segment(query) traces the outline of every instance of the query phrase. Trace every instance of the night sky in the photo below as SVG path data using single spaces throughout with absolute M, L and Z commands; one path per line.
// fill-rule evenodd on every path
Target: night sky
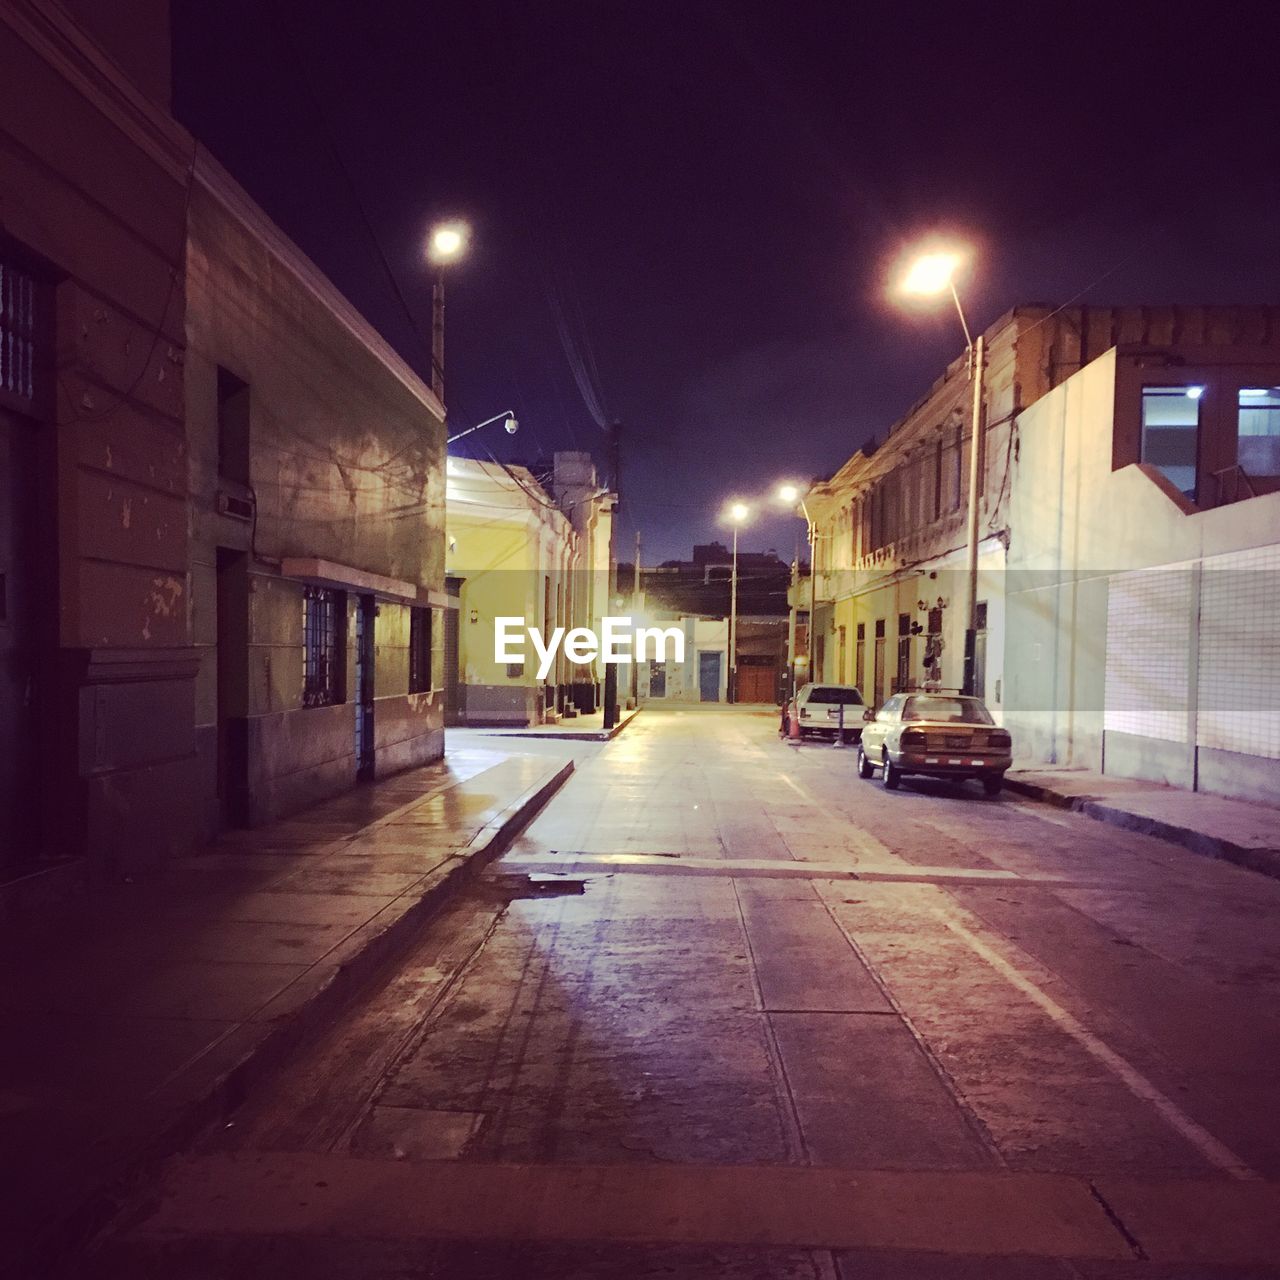
M 908 314 L 885 301 L 885 283 L 902 249 L 922 233 L 953 228 L 977 248 L 964 294 L 972 323 L 985 326 L 1016 302 L 1275 302 L 1280 300 L 1280 96 L 1275 9 L 1262 6 L 952 6 L 789 3 L 385 3 L 175 0 L 175 111 L 407 359 L 426 374 L 431 276 L 420 255 L 427 227 L 438 215 L 465 215 L 475 227 L 471 257 L 450 275 L 446 364 L 450 425 L 455 431 L 511 406 L 522 422 L 515 439 L 494 428 L 479 435 L 504 461 L 530 460 L 557 448 L 590 447 L 604 461 L 604 438 L 577 383 L 562 331 L 609 418 L 624 422 L 624 538 L 641 529 L 649 563 L 716 536 L 724 499 L 765 493 L 778 478 L 828 475 L 863 441 L 884 431 L 962 349 L 955 313 L 941 306 Z M 792 554 L 800 522 L 772 517 L 747 530 L 743 546 Z

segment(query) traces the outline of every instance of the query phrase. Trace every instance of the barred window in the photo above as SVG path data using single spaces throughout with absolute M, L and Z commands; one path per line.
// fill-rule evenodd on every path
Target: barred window
M 21 408 L 30 408 L 36 396 L 36 282 L 32 276 L 15 268 L 11 263 L 0 258 L 0 397 Z
M 409 693 L 429 692 L 431 688 L 431 615 L 428 607 L 411 607 L 410 614 L 409 656 Z
M 332 705 L 340 701 L 342 656 L 340 643 L 341 593 L 332 589 L 309 586 L 304 589 L 304 679 L 303 704 L 306 708 Z

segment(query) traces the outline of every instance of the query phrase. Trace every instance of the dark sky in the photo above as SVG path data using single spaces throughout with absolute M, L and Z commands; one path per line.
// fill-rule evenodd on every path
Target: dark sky
M 885 279 L 904 246 L 935 228 L 955 229 L 977 248 L 964 292 L 972 323 L 987 324 L 1016 302 L 1280 302 L 1280 27 L 1274 6 L 792 4 L 527 0 L 518 4 L 259 0 L 175 1 L 175 107 L 182 118 L 379 329 L 423 373 L 431 281 L 420 252 L 427 227 L 437 215 L 464 214 L 475 226 L 471 256 L 449 277 L 447 396 L 453 430 L 514 407 L 521 434 L 482 433 L 498 457 L 520 461 L 557 448 L 590 447 L 604 460 L 603 437 L 580 395 L 554 316 L 561 315 L 610 417 L 624 422 L 624 536 L 641 529 L 647 563 L 722 534 L 716 518 L 728 496 L 764 494 L 779 477 L 829 474 L 869 435 L 880 435 L 963 347 L 953 311 L 903 312 L 885 301 Z M 745 532 L 743 545 L 791 554 L 799 521 L 771 518 Z M 385 255 L 413 322 L 391 286 L 378 254 Z

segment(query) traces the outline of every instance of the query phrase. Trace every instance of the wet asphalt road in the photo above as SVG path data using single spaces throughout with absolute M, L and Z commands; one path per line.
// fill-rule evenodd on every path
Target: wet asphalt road
M 855 778 L 853 750 L 779 742 L 771 711 L 692 708 L 647 712 L 607 746 L 530 741 L 520 749 L 577 755 L 578 772 L 514 846 L 441 915 L 383 985 L 196 1148 L 202 1182 L 174 1193 L 162 1230 L 138 1207 L 93 1263 L 100 1274 L 329 1276 L 1176 1277 L 1273 1274 L 1259 1267 L 1219 1271 L 1224 1245 L 1170 1244 L 1178 1216 L 1148 1208 L 1147 1187 L 1174 1183 L 1237 1199 L 1280 1175 L 1280 935 L 1280 883 L 1085 818 L 965 786 L 908 780 L 896 794 Z M 873 1227 L 857 1214 L 823 1227 L 797 1222 L 840 1194 L 847 1171 L 876 1171 L 900 1215 Z M 346 1197 L 317 1234 L 287 1226 L 301 1184 Z M 249 1169 L 259 1178 L 251 1207 L 280 1229 L 250 1228 L 219 1200 Z M 510 1220 L 514 1207 L 543 1197 L 559 1238 Z M 1050 1203 L 1056 1224 L 1010 1238 Z M 449 1205 L 449 1175 L 478 1179 Z M 378 1181 L 422 1168 L 431 1173 L 405 1185 Z

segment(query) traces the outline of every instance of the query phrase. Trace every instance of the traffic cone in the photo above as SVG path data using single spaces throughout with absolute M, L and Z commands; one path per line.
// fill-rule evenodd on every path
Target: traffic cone
M 799 724 L 798 711 L 789 716 L 788 721 L 788 739 L 794 741 L 800 741 L 800 726 Z

